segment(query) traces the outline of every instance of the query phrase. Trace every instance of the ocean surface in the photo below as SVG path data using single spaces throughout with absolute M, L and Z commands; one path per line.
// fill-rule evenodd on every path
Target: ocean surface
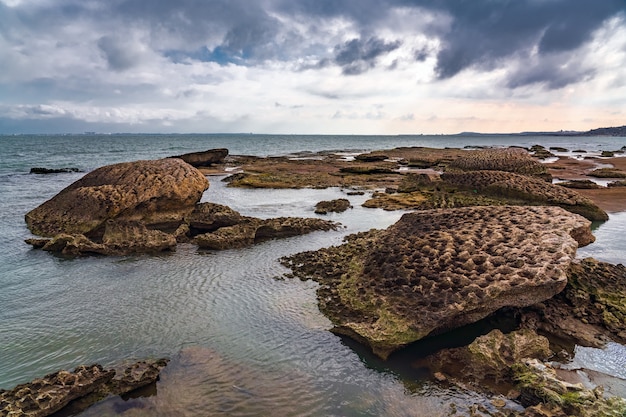
M 429 380 L 427 372 L 414 364 L 420 353 L 409 349 L 382 363 L 364 349 L 329 332 L 331 324 L 318 310 L 314 283 L 282 278 L 288 271 L 277 262 L 281 256 L 338 244 L 347 233 L 387 227 L 397 221 L 402 213 L 360 207 L 367 196 L 348 196 L 341 189 L 311 190 L 248 190 L 227 188 L 219 176 L 210 178 L 211 185 L 202 200 L 225 204 L 246 215 L 261 217 L 312 216 L 317 201 L 342 197 L 351 199 L 353 210 L 325 217 L 343 223 L 345 229 L 265 242 L 244 250 L 202 251 L 191 245 L 180 245 L 174 253 L 152 256 L 61 258 L 32 248 L 23 241 L 31 235 L 24 224 L 24 215 L 91 170 L 110 163 L 157 158 L 221 147 L 229 148 L 231 154 L 268 156 L 320 151 L 357 152 L 405 146 L 456 147 L 544 145 L 586 150 L 591 153 L 619 149 L 626 144 L 626 138 L 595 137 L 469 136 L 322 136 L 220 135 L 40 135 L 0 136 L 0 388 L 8 389 L 50 372 L 96 362 L 108 366 L 146 357 L 170 357 L 172 362 L 164 371 L 155 391 L 144 392 L 137 398 L 111 398 L 79 414 L 83 416 L 123 415 L 144 416 L 251 416 L 260 415 L 301 416 L 447 416 L 455 406 L 461 411 L 474 402 L 492 407 L 488 400 L 470 391 L 440 387 Z M 588 369 L 615 394 L 626 396 L 626 348 L 614 343 L 605 350 L 578 348 L 571 369 Z M 579 256 L 626 264 L 626 212 L 610 214 L 610 220 L 595 228 L 596 242 L 578 251 Z M 31 167 L 78 168 L 84 172 L 41 175 L 29 173 Z

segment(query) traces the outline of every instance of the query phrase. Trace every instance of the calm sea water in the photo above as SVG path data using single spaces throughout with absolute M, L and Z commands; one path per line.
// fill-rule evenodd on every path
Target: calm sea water
M 157 256 L 99 257 L 64 259 L 31 248 L 22 241 L 30 236 L 22 216 L 85 174 L 79 173 L 44 175 L 28 174 L 31 167 L 61 168 L 74 167 L 87 171 L 109 163 L 156 158 L 226 146 L 232 154 L 281 155 L 304 151 L 385 149 L 400 146 L 458 147 L 470 146 L 530 146 L 537 143 L 595 152 L 618 149 L 626 144 L 625 138 L 404 136 L 151 135 L 95 135 L 39 136 L 0 136 L 0 307 L 0 388 L 6 389 L 59 369 L 70 369 L 79 364 L 97 362 L 107 366 L 131 359 L 167 356 L 173 360 L 164 372 L 156 394 L 130 400 L 110 399 L 81 415 L 120 415 L 132 408 L 135 415 L 191 416 L 232 415 L 396 416 L 447 415 L 453 402 L 462 408 L 473 402 L 487 402 L 479 396 L 459 389 L 441 389 L 427 380 L 424 372 L 411 367 L 410 359 L 400 363 L 380 363 L 328 331 L 330 323 L 317 309 L 314 283 L 276 279 L 287 271 L 276 260 L 287 254 L 339 244 L 345 234 L 392 225 L 402 213 L 361 208 L 366 196 L 348 196 L 341 190 L 244 190 L 228 188 L 215 176 L 202 200 L 226 204 L 244 214 L 261 217 L 284 216 L 313 216 L 316 201 L 343 197 L 351 199 L 354 209 L 327 217 L 345 224 L 345 229 L 262 243 L 251 248 L 218 252 L 201 251 L 190 245 L 180 245 L 175 253 Z M 626 213 L 616 213 L 595 231 L 597 242 L 579 251 L 579 256 L 590 256 L 616 263 L 626 263 Z M 623 345 L 602 351 L 580 350 L 579 362 L 604 375 L 626 379 L 623 368 L 606 365 L 626 356 Z

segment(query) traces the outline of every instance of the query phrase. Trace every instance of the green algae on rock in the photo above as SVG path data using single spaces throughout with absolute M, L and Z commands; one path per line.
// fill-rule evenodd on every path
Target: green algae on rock
M 608 341 L 612 340 L 626 344 L 626 267 L 598 261 L 592 258 L 572 262 L 568 271 L 568 283 L 564 291 L 547 301 L 527 308 L 522 311 L 523 325 L 562 338 L 571 340 L 583 346 L 601 347 Z
M 471 171 L 459 173 L 453 173 L 447 172 L 442 175 L 442 180 L 446 183 L 464 189 L 472 190 L 491 197 L 520 200 L 524 204 L 544 204 L 558 206 L 594 221 L 607 221 L 609 216 L 589 199 L 574 190 L 547 183 L 539 179 L 504 171 L 482 171 Z
M 566 272 L 578 247 L 593 241 L 588 220 L 557 207 L 488 206 L 453 209 L 428 210 L 405 214 L 396 224 L 383 231 L 375 231 L 350 237 L 344 245 L 290 256 L 281 260 L 300 278 L 319 281 L 318 297 L 320 308 L 335 325 L 334 332 L 345 334 L 370 346 L 376 355 L 384 358 L 399 348 L 424 337 L 475 322 L 506 306 L 528 306 L 551 298 L 566 286 Z

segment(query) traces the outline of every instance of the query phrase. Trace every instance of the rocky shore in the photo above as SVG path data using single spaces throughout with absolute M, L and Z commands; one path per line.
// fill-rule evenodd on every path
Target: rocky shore
M 211 250 L 242 248 L 267 239 L 290 237 L 315 231 L 336 229 L 339 224 L 318 217 L 261 219 L 243 215 L 227 206 L 199 201 L 209 186 L 205 173 L 235 172 L 225 179 L 231 187 L 270 188 L 315 188 L 340 187 L 348 193 L 372 193 L 363 206 L 397 210 L 411 210 L 390 228 L 349 235 L 342 245 L 297 254 L 280 259 L 295 277 L 320 283 L 317 292 L 319 308 L 333 323 L 333 332 L 354 338 L 384 359 L 410 344 L 469 325 L 505 310 L 513 313 L 518 322 L 516 331 L 506 334 L 494 329 L 465 347 L 443 350 L 425 359 L 435 380 L 502 396 L 526 408 L 524 412 L 508 410 L 490 415 L 557 416 L 625 415 L 626 401 L 603 396 L 600 388 L 591 389 L 561 380 L 552 361 L 558 352 L 548 338 L 561 338 L 583 346 L 603 346 L 607 341 L 626 342 L 626 268 L 589 259 L 576 260 L 576 249 L 594 241 L 590 222 L 608 220 L 608 212 L 626 209 L 626 187 L 593 185 L 581 181 L 601 175 L 617 181 L 624 172 L 626 158 L 601 159 L 615 163 L 611 170 L 597 171 L 598 159 L 580 161 L 561 157 L 551 165 L 540 160 L 555 155 L 540 146 L 527 150 L 519 148 L 497 149 L 451 149 L 401 148 L 371 152 L 351 157 L 332 152 L 267 158 L 231 155 L 224 149 L 182 155 L 155 161 L 138 161 L 101 167 L 85 176 L 24 216 L 28 227 L 38 237 L 26 240 L 34 247 L 68 256 L 96 254 L 114 255 L 175 250 L 177 243 L 186 242 Z M 313 209 L 319 215 L 348 210 L 349 199 L 322 201 Z M 76 369 L 77 374 L 94 373 L 96 379 L 109 379 L 107 371 L 97 367 Z M 570 183 L 552 184 L 555 176 Z
M 318 230 L 332 230 L 338 227 L 337 223 L 315 218 L 290 218 L 260 219 L 243 216 L 228 207 L 210 203 L 199 203 L 204 191 L 208 189 L 209 182 L 203 174 L 180 158 L 169 158 L 155 161 L 138 161 L 105 166 L 89 173 L 63 190 L 51 199 L 26 214 L 26 224 L 32 233 L 44 237 L 25 240 L 34 247 L 68 256 L 92 254 L 109 255 L 124 255 L 134 253 L 154 253 L 174 250 L 178 242 L 192 242 L 202 248 L 218 250 L 244 247 L 267 239 L 288 237 L 312 232 Z
M 116 369 L 104 369 L 101 365 L 79 366 L 71 372 L 63 370 L 45 376 L 28 383 L 19 385 L 10 390 L 0 390 L 0 411 L 4 417 L 45 417 L 53 414 L 71 405 L 74 412 L 82 410 L 110 395 L 123 395 L 156 382 L 161 371 L 168 363 L 167 359 L 141 361 Z

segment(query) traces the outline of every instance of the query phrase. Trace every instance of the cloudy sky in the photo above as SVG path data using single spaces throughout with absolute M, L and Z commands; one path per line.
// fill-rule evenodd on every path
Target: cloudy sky
M 581 130 L 626 124 L 626 1 L 619 0 L 0 0 L 0 133 L 117 132 L 225 132 L 359 134 L 457 133 L 462 131 L 507 132 L 550 130 Z

